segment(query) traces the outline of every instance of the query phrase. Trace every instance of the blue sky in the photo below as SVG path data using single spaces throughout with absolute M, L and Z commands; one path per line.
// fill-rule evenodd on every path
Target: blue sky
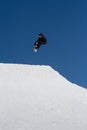
M 39 0 L 2 0 L 4 1 L 0 1 L 0 63 L 12 63 L 38 65 L 36 64 L 43 65 L 50 65 L 62 75 L 70 81 L 83 87 L 87 88 L 87 2 L 84 0 L 43 0 L 45 1 Z M 33 50 L 33 45 L 35 41 L 37 38 L 38 33 L 44 33 L 47 38 L 48 42 L 49 43 L 45 46 L 41 46 L 41 47 L 36 54 Z

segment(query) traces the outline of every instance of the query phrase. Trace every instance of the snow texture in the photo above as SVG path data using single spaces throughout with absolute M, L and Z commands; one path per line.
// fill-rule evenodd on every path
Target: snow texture
M 0 64 L 0 130 L 87 130 L 87 90 L 81 87 L 71 83 L 63 77 L 49 66 L 29 65 L 6 64 Z

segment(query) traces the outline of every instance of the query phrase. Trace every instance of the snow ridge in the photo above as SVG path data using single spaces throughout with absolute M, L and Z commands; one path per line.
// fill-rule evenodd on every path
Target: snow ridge
M 86 130 L 87 128 L 87 90 L 77 85 L 71 83 L 54 70 L 49 66 L 31 65 L 27 65 L 7 64 L 0 64 L 0 105 L 1 103 L 0 112 L 0 129 L 3 130 L 59 130 Z

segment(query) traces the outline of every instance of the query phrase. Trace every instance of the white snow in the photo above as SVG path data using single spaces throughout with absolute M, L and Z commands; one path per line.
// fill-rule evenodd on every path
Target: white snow
M 29 65 L 6 64 L 0 64 L 0 130 L 87 130 L 87 90 L 81 87 L 71 83 L 63 77 L 49 66 Z

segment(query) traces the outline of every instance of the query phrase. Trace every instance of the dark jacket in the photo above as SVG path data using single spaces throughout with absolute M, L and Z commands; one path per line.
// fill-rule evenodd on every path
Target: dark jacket
M 46 38 L 43 34 L 39 34 L 38 37 L 37 41 L 35 41 L 34 46 L 35 49 L 37 49 L 42 45 L 43 45 L 47 43 L 47 39 Z

